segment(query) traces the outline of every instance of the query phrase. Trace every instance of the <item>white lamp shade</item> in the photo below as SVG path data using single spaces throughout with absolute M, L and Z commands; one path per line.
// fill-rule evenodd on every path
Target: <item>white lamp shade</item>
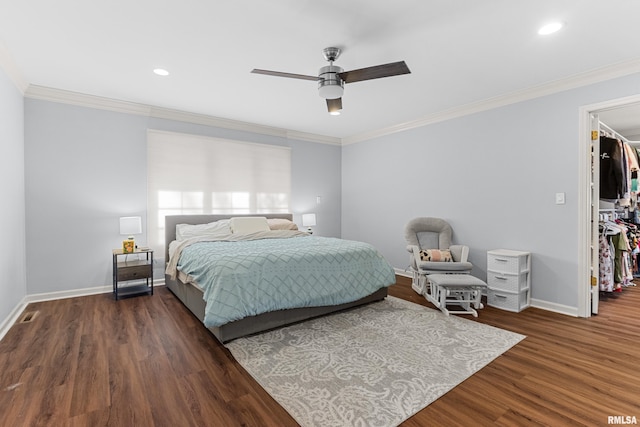
M 307 214 L 303 214 L 302 217 L 302 223 L 304 227 L 316 226 L 316 214 L 314 213 L 311 213 Z
M 141 234 L 142 230 L 141 217 L 137 216 L 131 217 L 120 217 L 120 235 L 128 235 Z

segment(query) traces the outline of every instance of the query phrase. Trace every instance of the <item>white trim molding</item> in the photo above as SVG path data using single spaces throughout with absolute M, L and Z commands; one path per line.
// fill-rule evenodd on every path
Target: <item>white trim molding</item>
M 49 101 L 59 103 L 79 106 L 129 114 L 147 116 L 151 115 L 151 107 L 147 105 L 113 99 L 53 88 L 30 84 L 25 93 L 25 97 L 29 98 Z
M 365 141 L 387 135 L 429 125 L 472 114 L 544 96 L 632 74 L 640 72 L 640 58 L 596 69 L 522 90 L 460 106 L 447 110 L 428 115 L 420 119 L 373 131 L 342 138 L 342 144 L 346 145 Z
M 578 170 L 579 177 L 578 186 L 578 283 L 582 284 L 578 288 L 578 300 L 577 315 L 581 317 L 590 317 L 592 313 L 591 296 L 591 284 L 592 268 L 596 267 L 591 265 L 591 208 L 590 204 L 591 182 L 591 153 L 589 144 L 591 131 L 590 114 L 640 102 L 640 95 L 634 95 L 594 104 L 586 105 L 579 108 L 579 128 L 578 153 L 579 157 Z
M 290 130 L 223 118 L 130 102 L 36 85 L 28 85 L 24 91 L 25 97 L 113 111 L 192 123 L 298 140 L 336 145 L 346 145 L 366 141 L 383 136 L 405 131 L 528 100 L 640 72 L 640 58 L 603 67 L 532 87 L 431 114 L 415 120 L 342 138 L 333 137 Z M 2 53 L 0 48 L 0 65 L 2 65 Z
M 538 308 L 543 310 L 557 313 L 574 317 L 579 317 L 578 308 L 555 303 L 537 299 L 531 299 L 531 307 Z M 398 268 L 394 268 L 396 275 L 409 278 L 413 278 L 410 272 Z
M 395 274 L 404 277 L 411 278 L 413 277 L 411 272 L 407 270 L 403 270 L 399 268 L 394 268 L 395 272 Z
M 27 306 L 26 296 L 10 313 L 0 324 L 0 342 L 7 333 L 17 320 Z
M 104 110 L 138 115 L 155 118 L 171 120 L 254 133 L 284 138 L 336 145 L 340 145 L 342 141 L 338 138 L 295 131 L 245 122 L 206 115 L 136 103 L 42 86 L 34 85 L 29 85 L 24 96 L 29 98 Z
M 62 299 L 79 297 L 113 292 L 113 286 L 104 286 L 62 291 L 51 292 L 27 295 L 25 298 L 26 303 L 31 303 L 57 300 Z
M 574 317 L 578 317 L 578 310 L 576 307 L 572 307 L 564 305 L 541 300 L 535 299 L 531 299 L 531 307 L 553 312 Z
M 104 285 L 95 287 L 61 291 L 27 295 L 24 300 L 28 303 L 47 301 L 69 298 L 81 297 L 82 296 L 94 295 L 113 292 L 113 285 Z M 154 279 L 153 284 L 154 288 L 156 287 L 165 285 L 164 278 L 160 279 Z

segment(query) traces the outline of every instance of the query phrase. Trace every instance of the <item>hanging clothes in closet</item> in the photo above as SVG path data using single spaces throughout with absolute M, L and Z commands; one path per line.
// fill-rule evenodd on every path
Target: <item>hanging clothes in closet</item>
M 608 227 L 608 224 L 600 223 L 599 244 L 599 290 L 602 292 L 613 292 L 615 284 L 614 279 L 614 257 L 615 249 L 612 249 L 613 244 L 610 240 L 610 236 L 620 233 L 620 229 Z
M 640 224 L 640 209 L 638 209 L 638 172 L 640 168 L 639 153 L 637 149 L 629 144 L 625 138 L 613 131 L 609 132 L 607 127 L 601 123 L 601 129 L 605 129 L 600 136 L 600 200 L 613 208 L 604 210 L 615 212 L 614 218 L 601 219 L 599 226 L 599 275 L 601 292 L 620 292 L 624 286 L 632 285 L 633 277 L 639 275 L 638 268 L 638 255 L 640 251 L 638 244 L 638 224 Z
M 603 132 L 600 137 L 600 151 L 599 155 L 600 175 L 600 199 L 615 204 L 617 208 L 624 209 L 628 212 L 634 213 L 638 205 L 638 173 L 640 169 L 640 154 L 637 148 L 633 147 L 625 140 L 615 134 L 609 134 Z
M 599 225 L 599 264 L 600 292 L 620 292 L 623 287 L 631 285 L 634 277 L 634 270 L 637 269 L 637 255 L 640 251 L 638 247 L 638 226 L 618 220 L 616 221 L 601 221 Z
M 616 201 L 621 198 L 624 193 L 626 184 L 625 173 L 623 165 L 622 144 L 620 140 L 603 135 L 600 138 L 600 198 L 607 200 Z

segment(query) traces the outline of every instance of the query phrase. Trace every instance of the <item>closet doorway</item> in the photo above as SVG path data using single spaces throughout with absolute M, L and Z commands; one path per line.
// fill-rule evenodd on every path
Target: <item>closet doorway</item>
M 588 317 L 598 312 L 599 290 L 599 261 L 598 252 L 599 246 L 598 233 L 599 209 L 599 139 L 600 131 L 605 129 L 600 123 L 631 140 L 640 140 L 640 94 L 601 103 L 584 106 L 580 108 L 580 131 L 579 192 L 579 263 L 578 316 L 583 317 Z

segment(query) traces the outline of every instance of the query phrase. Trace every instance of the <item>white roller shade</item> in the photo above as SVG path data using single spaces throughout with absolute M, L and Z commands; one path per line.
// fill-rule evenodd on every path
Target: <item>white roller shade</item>
M 230 214 L 285 213 L 290 211 L 291 174 L 291 150 L 287 147 L 243 142 L 186 134 L 149 130 L 147 140 L 147 173 L 148 245 L 160 254 L 164 253 L 164 216 L 175 214 Z

